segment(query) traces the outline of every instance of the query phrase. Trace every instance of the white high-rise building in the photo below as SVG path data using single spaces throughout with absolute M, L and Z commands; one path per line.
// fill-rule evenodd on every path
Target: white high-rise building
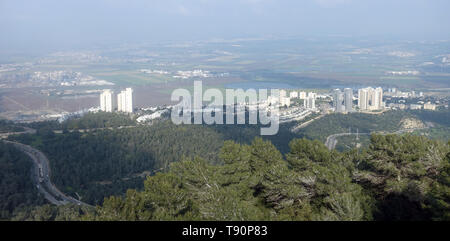
M 344 112 L 345 109 L 344 108 L 343 104 L 344 98 L 342 93 L 340 89 L 335 89 L 333 92 L 333 107 L 336 113 L 337 112 Z
M 309 92 L 308 95 L 308 97 L 316 99 L 317 98 L 317 94 L 313 92 Z
M 345 88 L 343 93 L 340 89 L 335 89 L 333 92 L 333 107 L 336 113 L 337 112 L 352 112 L 353 110 L 353 90 L 350 88 Z
M 350 88 L 345 88 L 344 91 L 344 101 L 345 111 L 348 112 L 352 112 L 353 110 L 353 90 Z
M 122 110 L 123 112 L 124 97 L 123 98 L 124 94 L 122 90 L 118 95 L 117 93 L 117 105 L 118 109 L 117 110 L 121 112 Z
M 304 107 L 307 109 L 313 109 L 317 108 L 315 106 L 315 98 L 309 97 L 307 97 L 304 101 Z
M 268 96 L 267 103 L 272 106 L 274 106 L 278 104 L 279 104 L 279 98 L 278 98 L 274 96 Z
M 359 89 L 358 92 L 358 106 L 360 110 L 379 110 L 384 108 L 384 104 L 382 100 L 383 98 L 383 91 L 381 87 L 379 87 L 375 89 L 371 87 L 367 87 L 369 88 Z
M 368 90 L 366 89 L 359 89 L 358 92 L 358 106 L 360 110 L 367 110 L 368 104 Z
M 289 107 L 290 105 L 290 97 L 287 97 L 287 91 L 282 89 L 282 90 L 279 91 L 279 102 L 280 106 L 285 106 Z
M 290 105 L 290 98 L 288 97 L 280 97 L 280 106 L 285 107 L 283 106 L 289 107 Z
M 315 106 L 315 100 L 317 96 L 317 94 L 312 92 L 309 92 L 307 96 L 304 100 L 304 107 L 308 109 L 313 109 L 317 108 Z
M 132 113 L 133 111 L 133 90 L 130 88 L 126 88 L 126 89 L 120 92 L 117 96 L 118 107 L 118 111 L 123 112 Z
M 306 92 L 299 92 L 299 98 L 302 99 L 306 99 L 307 95 L 306 96 Z
M 375 89 L 375 94 L 374 92 L 375 98 L 375 102 L 374 106 L 375 105 L 377 110 L 382 109 L 384 108 L 383 99 L 383 89 L 380 87 L 379 87 Z
M 298 92 L 296 91 L 291 91 L 290 94 L 290 98 L 298 98 Z
M 103 111 L 108 112 L 112 112 L 113 110 L 113 97 L 112 99 L 113 94 L 111 90 L 104 90 L 100 95 L 100 109 Z
M 279 91 L 279 94 L 280 98 L 283 98 L 287 96 L 287 91 L 282 89 L 282 90 Z

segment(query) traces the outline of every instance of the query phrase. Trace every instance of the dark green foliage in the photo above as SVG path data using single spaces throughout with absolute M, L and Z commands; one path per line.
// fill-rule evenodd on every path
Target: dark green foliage
M 38 129 L 45 128 L 53 130 L 61 130 L 62 128 L 62 124 L 55 120 L 51 121 L 46 121 L 34 122 L 26 124 L 23 124 L 30 128 L 38 130 Z
M 16 221 L 76 221 L 81 220 L 82 216 L 86 215 L 90 210 L 92 213 L 92 208 L 83 206 L 79 206 L 74 204 L 69 204 L 60 206 L 56 206 L 48 204 L 40 206 L 31 207 L 15 212 L 11 220 Z
M 15 132 L 19 132 L 24 131 L 24 128 L 21 127 L 17 125 L 10 121 L 6 120 L 4 120 L 0 119 L 0 133 Z
M 269 142 L 257 138 L 249 145 L 242 145 L 226 141 L 220 153 L 220 159 L 223 165 L 212 165 L 200 158 L 188 159 L 172 164 L 170 171 L 150 177 L 145 181 L 145 187 L 143 192 L 129 191 L 125 198 L 113 197 L 106 199 L 102 207 L 98 207 L 95 214 L 89 214 L 85 219 L 108 220 L 263 220 L 363 220 L 370 216 L 370 209 L 366 210 L 369 197 L 363 194 L 360 186 L 351 182 L 351 176 L 349 171 L 337 164 L 333 164 L 331 155 L 321 143 L 299 140 L 293 141 L 288 159 L 292 162 L 300 158 L 310 167 L 300 169 L 290 168 L 276 148 Z M 324 153 L 309 160 L 310 153 L 305 153 L 309 145 L 317 145 Z
M 98 207 L 95 213 L 90 213 L 84 219 L 107 220 L 374 220 L 416 220 L 449 220 L 449 146 L 417 136 L 374 135 L 371 141 L 371 147 L 361 153 L 355 150 L 346 153 L 330 152 L 321 142 L 302 139 L 293 140 L 290 144 L 291 151 L 286 155 L 286 161 L 271 143 L 258 138 L 253 141 L 251 145 L 242 145 L 227 140 L 220 152 L 219 158 L 223 165 L 213 165 L 201 158 L 187 159 L 172 164 L 170 170 L 147 179 L 143 192 L 129 191 L 125 198 L 112 197 L 106 200 L 102 207 Z
M 432 220 L 441 221 L 450 221 L 450 163 L 449 159 L 450 153 L 449 151 L 446 158 L 447 158 L 445 165 L 442 170 L 437 179 L 437 181 L 432 183 L 430 191 L 426 195 L 423 207 L 424 209 L 429 211 L 432 218 Z
M 410 113 L 416 116 L 424 122 L 433 127 L 425 129 L 415 131 L 414 134 L 423 135 L 427 136 L 428 138 L 441 140 L 446 142 L 450 140 L 450 111 L 447 107 L 447 109 L 442 109 L 438 111 L 424 110 L 411 110 Z
M 84 129 L 101 128 L 105 128 L 127 126 L 132 126 L 137 124 L 132 118 L 127 115 L 118 113 L 104 112 L 99 112 L 97 113 L 89 113 L 85 114 L 82 118 L 72 119 L 66 121 L 61 124 L 63 129 Z
M 402 136 L 394 135 L 373 135 L 369 149 L 364 152 L 354 174 L 354 178 L 372 192 L 378 203 L 379 212 L 375 214 L 377 219 L 396 220 L 407 220 L 448 219 L 449 215 L 448 168 L 449 160 L 446 156 L 449 151 L 449 146 L 420 136 L 406 135 Z
M 445 127 L 435 126 L 436 127 L 425 129 L 423 129 L 412 132 L 412 134 L 418 135 L 422 135 L 427 137 L 427 138 L 444 141 L 445 142 L 450 140 L 450 125 L 449 127 Z
M 329 152 L 327 148 L 321 143 L 317 141 L 311 141 L 304 139 L 292 141 L 290 145 L 291 150 L 287 157 L 287 161 L 293 172 L 289 176 L 284 173 L 290 173 L 285 171 L 279 172 L 281 176 L 273 179 L 276 180 L 285 180 L 286 185 L 284 195 L 290 198 L 277 202 L 283 204 L 283 212 L 290 216 L 295 215 L 291 219 L 310 220 L 361 220 L 370 219 L 371 215 L 371 210 L 366 208 L 367 202 L 371 199 L 367 195 L 363 194 L 363 190 L 359 185 L 352 183 L 351 173 L 343 163 L 342 156 L 336 152 Z M 269 189 L 272 185 L 267 185 Z
M 13 215 L 16 220 L 63 220 L 67 219 L 98 220 L 450 220 L 450 194 L 450 152 L 449 145 L 420 136 L 404 135 L 372 135 L 367 148 L 353 149 L 346 152 L 329 151 L 320 140 L 293 139 L 296 135 L 279 134 L 271 137 L 253 138 L 259 134 L 259 126 L 218 126 L 174 125 L 167 121 L 156 121 L 150 126 L 94 131 L 86 133 L 74 132 L 54 135 L 50 126 L 42 126 L 35 135 L 22 135 L 13 138 L 37 147 L 49 156 L 53 180 L 59 188 L 70 195 L 80 194 L 83 201 L 100 204 L 94 211 L 46 206 L 26 209 Z M 396 130 L 405 113 L 388 112 L 382 115 L 332 115 L 321 123 L 334 128 L 314 127 L 324 134 L 348 131 L 347 126 L 355 127 L 362 126 L 359 132 L 385 129 Z M 288 132 L 289 126 L 282 126 L 280 133 Z M 143 182 L 144 171 L 151 175 Z M 306 129 L 303 133 L 308 137 L 311 130 Z M 361 122 L 354 121 L 361 117 Z
M 106 196 L 123 194 L 128 189 L 135 189 L 139 190 L 143 188 L 143 174 L 152 174 L 157 171 L 165 170 L 171 162 L 180 160 L 183 156 L 190 157 L 198 156 L 204 158 L 212 163 L 219 163 L 218 152 L 224 141 L 231 138 L 241 143 L 250 143 L 254 137 L 259 135 L 259 126 L 211 126 L 185 125 L 177 126 L 168 121 L 154 121 L 151 126 L 143 126 L 92 130 L 88 132 L 66 131 L 61 134 L 54 134 L 53 129 L 57 124 L 53 122 L 43 122 L 32 127 L 38 128 L 37 135 L 23 135 L 10 138 L 31 145 L 44 152 L 50 160 L 50 166 L 52 173 L 52 180 L 61 190 L 70 195 L 76 197 L 80 195 L 85 202 L 96 204 L 101 203 Z M 90 115 L 86 115 L 82 118 L 64 123 L 59 127 L 73 123 L 90 123 L 89 119 L 104 119 L 110 115 L 130 120 L 128 116 L 101 112 Z M 289 128 L 283 128 L 278 135 L 266 137 L 288 152 L 288 141 L 296 135 L 291 134 L 286 138 Z M 91 126 L 101 126 L 96 124 Z
M 99 130 L 87 133 L 71 132 L 64 134 L 55 134 L 47 128 L 41 128 L 35 136 L 25 135 L 15 138 L 24 143 L 33 145 L 44 152 L 50 160 L 51 178 L 58 188 L 70 195 L 76 196 L 75 192 L 82 196 L 83 201 L 94 204 L 101 202 L 105 196 L 120 195 L 130 188 L 141 188 L 143 179 L 141 174 L 145 171 L 149 174 L 166 169 L 171 162 L 180 160 L 184 156 L 199 156 L 217 163 L 217 153 L 223 142 L 220 136 L 216 132 L 194 125 L 178 126 L 167 121 L 155 123 L 151 126 L 144 126 L 111 130 Z
M 260 136 L 260 131 L 263 126 L 258 124 L 259 125 L 251 125 L 248 124 L 244 125 L 221 125 L 205 126 L 211 128 L 215 131 L 222 135 L 224 140 L 232 140 L 239 143 L 243 144 L 247 144 L 251 143 L 254 138 Z M 297 123 L 291 122 L 289 123 L 282 123 L 277 134 L 270 136 L 261 136 L 266 140 L 270 141 L 277 147 L 280 152 L 284 154 L 289 152 L 288 145 L 291 139 L 303 137 L 302 135 L 291 132 L 290 128 Z
M 57 120 L 49 121 L 33 122 L 26 125 L 29 127 L 38 130 L 43 128 L 47 129 L 56 130 L 73 130 L 88 129 L 107 128 L 118 127 L 131 126 L 135 126 L 136 124 L 135 120 L 131 117 L 125 114 L 117 113 L 105 112 L 101 112 L 93 113 L 90 112 L 85 114 L 80 118 L 72 118 L 60 123 Z
M 406 112 L 400 111 L 389 111 L 382 114 L 370 114 L 356 113 L 344 114 L 336 113 L 328 115 L 320 119 L 315 121 L 306 127 L 300 130 L 299 133 L 310 139 L 317 139 L 325 142 L 326 137 L 333 134 L 348 132 L 350 127 L 352 132 L 356 132 L 356 128 L 361 133 L 370 133 L 374 131 L 381 131 L 390 132 L 398 130 L 400 128 L 402 119 L 412 115 Z
M 43 203 L 42 198 L 38 196 L 37 190 L 31 179 L 31 172 L 32 164 L 26 155 L 15 149 L 12 145 L 4 143 L 0 141 L 0 219 L 10 219 L 14 212 L 25 207 Z
M 425 110 L 410 110 L 409 112 L 414 115 L 418 117 L 423 121 L 426 121 L 436 123 L 443 126 L 450 127 L 450 110 L 449 108 L 437 111 Z

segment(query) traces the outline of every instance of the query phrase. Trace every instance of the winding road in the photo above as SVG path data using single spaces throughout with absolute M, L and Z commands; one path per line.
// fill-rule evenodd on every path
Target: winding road
M 50 177 L 49 161 L 47 157 L 40 151 L 28 145 L 17 142 L 10 141 L 6 140 L 9 136 L 15 135 L 26 134 L 35 134 L 37 130 L 27 127 L 23 127 L 25 131 L 17 132 L 0 133 L 0 141 L 14 145 L 18 149 L 23 152 L 30 157 L 33 163 L 32 180 L 35 183 L 38 190 L 50 203 L 57 205 L 63 205 L 71 203 L 78 205 L 90 206 L 93 207 L 93 206 L 76 199 L 72 197 L 66 195 L 62 192 L 51 182 Z M 76 130 L 82 132 L 87 132 L 100 129 L 114 129 L 112 128 L 97 128 L 93 129 L 88 129 Z M 136 127 L 134 126 L 119 126 L 118 129 Z M 62 133 L 62 130 L 54 130 L 54 133 Z
M 367 135 L 371 133 L 337 133 L 339 134 L 334 134 L 327 137 L 325 144 L 326 147 L 330 150 L 336 149 L 335 148 L 337 144 L 337 140 L 336 138 L 341 136 L 352 135 Z
M 68 196 L 63 193 L 51 182 L 50 178 L 49 161 L 47 157 L 40 151 L 30 146 L 21 143 L 3 140 L 5 143 L 9 143 L 15 146 L 15 147 L 29 156 L 33 162 L 33 166 L 32 179 L 38 189 L 50 203 L 57 205 L 63 205 L 71 203 L 79 205 L 92 206 L 88 204 L 80 201 L 72 197 Z
M 328 136 L 325 142 L 326 147 L 330 150 L 336 149 L 335 148 L 337 144 L 337 137 L 351 135 L 369 135 L 372 133 L 337 133 L 339 134 L 335 134 Z M 379 132 L 379 134 L 401 134 L 407 132 L 412 132 L 418 130 L 428 129 L 430 127 L 428 126 L 424 127 L 414 128 L 406 129 L 402 129 L 391 133 L 387 132 Z

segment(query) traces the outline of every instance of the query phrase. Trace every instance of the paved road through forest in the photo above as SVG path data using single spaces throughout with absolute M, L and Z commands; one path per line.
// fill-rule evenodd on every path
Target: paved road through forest
M 29 156 L 33 162 L 34 165 L 32 179 L 38 189 L 50 203 L 57 205 L 62 205 L 66 204 L 71 203 L 79 205 L 91 206 L 72 197 L 68 196 L 63 193 L 51 182 L 50 178 L 49 161 L 47 157 L 40 151 L 28 145 L 16 142 L 8 141 L 4 140 L 4 142 L 9 143 L 15 146 L 15 147 Z

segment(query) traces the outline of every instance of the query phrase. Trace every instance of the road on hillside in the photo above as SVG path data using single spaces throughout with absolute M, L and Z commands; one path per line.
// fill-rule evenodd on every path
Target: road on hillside
M 82 129 L 70 129 L 66 130 L 69 132 L 73 132 L 77 131 L 82 133 L 93 132 L 91 131 L 102 130 L 107 130 L 120 129 L 133 128 L 138 126 L 120 126 L 118 127 L 104 127 L 100 128 Z M 36 130 L 28 127 L 23 127 L 24 129 L 24 131 L 18 132 L 14 132 L 0 133 L 0 139 L 6 139 L 10 136 L 14 135 L 29 134 L 35 134 L 36 132 Z M 60 134 L 63 133 L 63 130 L 54 130 L 52 131 L 56 134 Z
M 289 131 L 293 132 L 297 132 L 298 130 L 306 127 L 310 124 L 316 120 L 317 120 L 325 116 L 326 116 L 326 114 L 322 114 L 318 116 L 301 124 L 294 127 Z
M 14 132 L 0 133 L 0 139 L 5 139 L 11 135 L 29 134 L 35 134 L 36 132 L 36 130 L 31 128 L 25 127 L 21 127 L 24 128 L 24 131 L 18 132 Z
M 9 143 L 15 146 L 15 147 L 29 156 L 33 162 L 34 166 L 32 174 L 32 179 L 38 189 L 50 203 L 57 205 L 64 205 L 70 203 L 80 205 L 91 206 L 72 197 L 68 196 L 63 193 L 52 183 L 50 179 L 49 160 L 43 153 L 36 149 L 28 145 L 16 142 L 8 141 L 4 140 L 4 142 Z
M 335 134 L 328 136 L 325 142 L 326 147 L 330 150 L 336 149 L 335 148 L 338 142 L 336 138 L 341 136 L 354 135 L 370 135 L 370 133 L 337 133 L 339 134 Z M 382 134 L 401 134 L 407 132 L 412 132 L 418 130 L 426 129 L 430 127 L 427 126 L 426 127 L 414 128 L 408 129 L 404 129 L 400 130 L 390 133 L 379 133 Z
M 341 136 L 354 135 L 367 135 L 370 133 L 337 133 L 339 134 L 334 134 L 327 137 L 325 144 L 326 147 L 330 150 L 336 149 L 335 148 L 338 142 L 336 138 Z

